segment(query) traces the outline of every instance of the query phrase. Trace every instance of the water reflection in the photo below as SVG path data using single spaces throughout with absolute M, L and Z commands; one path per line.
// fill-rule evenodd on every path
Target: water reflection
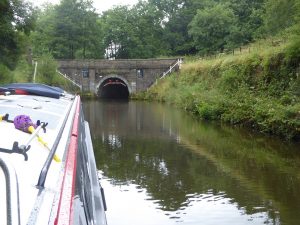
M 300 199 L 298 192 L 300 185 L 300 155 L 296 148 L 300 146 L 280 142 L 240 130 L 227 127 L 197 122 L 189 116 L 182 112 L 160 104 L 133 102 L 101 102 L 93 101 L 84 103 L 85 114 L 90 123 L 98 168 L 101 170 L 102 183 L 105 188 L 109 210 L 108 215 L 109 224 L 263 224 L 299 224 Z
M 108 143 L 111 147 L 113 149 L 121 148 L 122 144 L 121 145 L 121 141 L 120 141 L 118 136 L 114 134 L 109 134 L 108 137 Z M 105 140 L 105 137 L 103 136 L 104 138 L 101 140 Z

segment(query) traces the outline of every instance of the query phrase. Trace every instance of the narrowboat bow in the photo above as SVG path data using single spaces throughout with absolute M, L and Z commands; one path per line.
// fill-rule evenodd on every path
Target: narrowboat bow
M 48 224 L 89 224 L 102 225 L 107 223 L 105 214 L 106 206 L 103 190 L 99 182 L 88 123 L 84 119 L 80 98 L 66 93 L 61 89 L 39 84 L 31 84 L 12 84 L 0 87 L 0 199 L 0 224 L 35 224 L 39 225 Z

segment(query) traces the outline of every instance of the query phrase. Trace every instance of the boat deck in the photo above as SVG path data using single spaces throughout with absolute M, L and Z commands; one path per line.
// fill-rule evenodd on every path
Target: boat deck
M 50 150 L 53 145 L 62 126 L 66 122 L 59 144 L 56 150 L 56 154 L 63 162 L 59 162 L 53 161 L 48 172 L 46 181 L 43 190 L 36 186 L 38 182 L 40 174 L 49 154 L 49 149 L 40 143 L 37 137 L 34 137 L 29 144 L 31 148 L 26 152 L 28 159 L 22 154 L 0 151 L 0 158 L 5 164 L 9 168 L 10 178 L 5 175 L 6 171 L 5 166 L 0 168 L 0 187 L 1 191 L 0 200 L 0 224 L 7 224 L 7 217 L 4 212 L 9 212 L 8 208 L 11 208 L 12 214 L 19 213 L 17 224 L 48 224 L 53 217 L 57 210 L 53 206 L 58 200 L 57 194 L 60 190 L 62 179 L 62 173 L 65 157 L 66 147 L 69 140 L 69 135 L 71 130 L 73 117 L 75 108 L 72 99 L 64 98 L 57 99 L 37 96 L 25 95 L 12 95 L 10 96 L 0 96 L 0 117 L 8 113 L 10 121 L 0 121 L 0 148 L 6 150 L 13 150 L 13 144 L 17 142 L 18 146 L 26 145 L 30 140 L 31 134 L 18 130 L 11 121 L 18 115 L 28 115 L 34 123 L 38 120 L 47 123 L 45 134 L 41 128 L 38 135 L 48 144 Z M 19 189 L 19 196 L 13 196 L 17 194 L 17 189 Z M 5 198 L 5 193 L 9 194 Z M 15 171 L 16 176 L 12 174 Z

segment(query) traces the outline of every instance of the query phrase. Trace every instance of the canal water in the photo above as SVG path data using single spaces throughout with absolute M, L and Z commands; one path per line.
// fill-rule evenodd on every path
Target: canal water
M 145 102 L 87 101 L 83 104 L 86 118 L 90 124 L 95 154 L 102 185 L 105 191 L 108 210 L 107 217 L 108 225 L 221 225 L 265 224 L 284 225 L 300 225 L 300 151 L 299 144 L 292 144 L 249 132 L 242 129 L 197 120 L 185 112 L 163 104 Z

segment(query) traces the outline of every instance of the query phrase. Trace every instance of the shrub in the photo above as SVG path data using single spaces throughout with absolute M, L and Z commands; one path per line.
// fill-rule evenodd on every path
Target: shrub
M 37 74 L 36 78 L 36 82 L 40 83 L 44 83 L 50 85 L 52 85 L 54 81 L 54 78 L 56 74 L 57 64 L 53 58 L 50 54 L 43 54 L 38 61 Z
M 0 83 L 2 84 L 11 83 L 12 81 L 12 75 L 11 71 L 5 66 L 6 65 L 0 64 Z

